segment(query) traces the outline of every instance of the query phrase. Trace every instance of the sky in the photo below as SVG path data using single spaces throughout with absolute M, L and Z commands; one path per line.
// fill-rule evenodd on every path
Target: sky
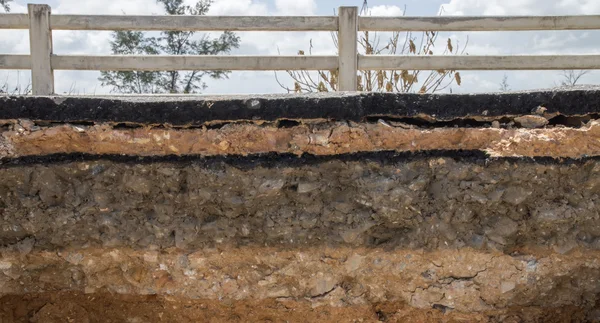
M 473 15 L 541 15 L 600 14 L 600 0 L 369 0 L 372 16 L 392 16 L 404 14 L 408 16 L 434 16 L 440 14 L 448 16 Z M 464 45 L 468 41 L 466 53 L 470 55 L 557 54 L 600 54 L 600 31 L 451 32 L 441 33 L 438 49 L 447 38 Z M 243 32 L 238 34 L 241 38 L 241 46 L 232 53 L 239 55 L 294 55 L 300 50 L 307 50 L 312 40 L 313 54 L 336 55 L 330 32 Z M 209 15 L 332 15 L 338 6 L 361 6 L 364 0 L 214 0 Z M 498 91 L 502 80 L 505 76 L 511 90 L 550 88 L 560 84 L 562 71 L 462 71 L 462 86 L 452 85 L 452 93 L 469 93 Z M 161 7 L 153 0 L 39 0 L 35 2 L 50 4 L 53 14 L 163 14 Z M 275 80 L 275 72 L 257 72 L 237 71 L 230 74 L 228 79 L 216 80 L 207 79 L 208 88 L 202 93 L 213 94 L 274 93 L 285 92 Z M 110 32 L 100 31 L 53 31 L 54 54 L 63 54 L 110 55 Z M 107 94 L 111 89 L 100 86 L 98 71 L 55 71 L 55 91 L 60 94 Z M 29 54 L 29 43 L 27 30 L 0 30 L 0 54 Z M 7 83 L 11 89 L 29 85 L 30 71 L 0 71 L 0 86 Z M 600 72 L 592 71 L 581 79 L 581 84 L 600 84 Z M 16 0 L 11 3 L 11 12 L 24 14 L 28 1 Z M 280 79 L 287 86 L 294 87 L 285 72 L 276 72 Z M 218 36 L 217 32 L 211 32 L 210 36 Z M 192 5 L 195 0 L 185 0 Z M 383 40 L 388 35 L 381 34 Z

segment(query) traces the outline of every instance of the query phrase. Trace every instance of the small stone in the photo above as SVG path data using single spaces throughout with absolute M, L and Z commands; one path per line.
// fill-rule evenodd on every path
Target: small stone
M 248 225 L 249 224 L 243 224 L 241 228 L 241 232 L 242 236 L 246 237 L 250 235 L 251 231 Z
M 485 241 L 485 237 L 480 235 L 473 235 L 470 240 L 470 241 L 469 245 L 474 248 L 477 249 L 481 249 L 483 246 Z
M 497 189 L 492 191 L 487 195 L 488 199 L 494 202 L 496 202 L 500 201 L 504 193 L 504 190 L 502 189 Z
M 308 193 L 314 191 L 318 189 L 320 185 L 316 183 L 300 183 L 299 185 L 298 183 L 297 192 L 300 193 Z
M 258 191 L 264 194 L 275 194 L 279 192 L 283 187 L 285 183 L 283 179 L 278 179 L 276 180 L 268 180 L 262 183 L 258 189 Z
M 502 282 L 501 285 L 501 292 L 504 293 L 510 292 L 510 291 L 514 290 L 516 286 L 515 282 Z
M 329 292 L 334 289 L 337 283 L 334 277 L 320 273 L 319 273 L 313 278 L 312 278 L 309 284 L 310 290 L 310 296 L 314 297 L 317 296 L 321 296 Z
M 442 288 L 438 287 L 431 286 L 431 287 L 425 289 L 421 288 L 417 288 L 410 300 L 410 304 L 414 307 L 419 308 L 431 308 L 435 304 L 439 302 L 444 299 L 444 291 Z
M 83 261 L 84 257 L 81 253 L 68 253 L 64 258 L 65 260 L 71 264 L 76 265 L 78 265 Z
M 15 129 L 13 130 L 19 133 L 23 133 L 25 132 L 25 128 L 18 124 L 15 124 L 13 128 Z
M 569 252 L 577 247 L 577 244 L 573 241 L 567 241 L 569 242 L 559 244 L 553 246 L 554 251 L 563 255 L 569 253 Z
M 60 105 L 65 101 L 68 99 L 65 97 L 54 97 L 53 100 L 56 105 Z
M 266 296 L 269 298 L 277 298 L 284 297 L 286 298 L 291 296 L 291 295 L 288 288 L 284 286 L 280 287 L 277 286 L 267 291 Z
M 357 254 L 354 254 L 347 259 L 345 263 L 345 267 L 348 272 L 352 272 L 355 271 L 360 268 L 361 265 L 365 257 Z
M 143 258 L 145 262 L 152 263 L 157 263 L 158 261 L 158 252 L 154 251 L 150 251 L 145 253 L 144 252 Z
M 16 247 L 19 252 L 23 255 L 27 255 L 31 252 L 33 248 L 35 243 L 35 239 L 31 238 L 26 238 L 17 243 Z
M 429 183 L 429 179 L 425 176 L 419 176 L 418 178 L 414 180 L 409 184 L 408 188 L 413 191 L 421 191 L 425 189 Z
M 386 127 L 390 127 L 391 128 L 392 126 L 382 119 L 380 119 L 379 118 L 378 123 Z
M 12 267 L 12 263 L 10 262 L 4 261 L 0 261 L 0 270 L 7 270 L 11 268 Z
M 309 144 L 324 146 L 327 146 L 329 143 L 329 137 L 327 134 L 317 133 L 315 134 L 308 134 Z
M 537 220 L 541 223 L 546 223 L 551 224 L 562 220 L 561 217 L 561 213 L 564 213 L 564 211 L 560 209 L 556 208 L 543 208 L 545 209 L 537 210 L 537 217 L 536 215 Z
M 437 225 L 437 228 L 440 234 L 444 236 L 447 240 L 452 241 L 456 240 L 457 237 L 457 233 L 455 229 L 450 225 L 444 222 L 442 222 Z
M 26 119 L 22 119 L 18 121 L 20 122 L 19 123 L 25 130 L 30 131 L 35 127 L 35 125 L 33 121 Z
M 527 116 L 523 116 L 514 118 L 514 121 L 521 126 L 525 128 L 533 129 L 534 128 L 540 128 L 545 126 L 549 123 L 547 119 L 543 117 L 536 115 L 525 115 Z
M 471 200 L 479 203 L 484 204 L 488 201 L 487 197 L 483 194 L 478 192 L 470 191 L 467 193 Z
M 356 241 L 363 233 L 367 231 L 374 226 L 375 226 L 375 223 L 371 222 L 366 222 L 359 227 L 346 230 L 342 230 L 340 233 L 340 237 L 347 243 L 352 243 Z
M 184 275 L 188 277 L 195 277 L 197 275 L 197 271 L 195 270 L 190 269 L 186 269 L 185 271 L 184 269 Z
M 538 107 L 532 110 L 532 112 L 533 114 L 543 116 L 544 114 L 547 110 L 547 108 L 540 106 L 538 106 Z
M 147 194 L 151 191 L 152 183 L 148 179 L 138 175 L 132 175 L 130 176 L 126 176 L 124 180 L 124 186 L 130 190 L 139 194 Z
M 491 124 L 492 128 L 496 128 L 496 129 L 500 128 L 500 122 L 495 120 L 496 121 L 491 122 L 493 123 Z
M 239 286 L 236 280 L 232 279 L 224 279 L 226 280 L 222 282 L 221 286 L 224 294 L 227 295 L 232 295 L 236 293 L 239 289 Z
M 388 121 L 388 123 L 394 127 L 397 127 L 405 129 L 412 129 L 416 127 L 414 126 L 406 123 L 395 121 Z
M 511 187 L 507 189 L 502 197 L 503 200 L 508 203 L 516 206 L 524 202 L 533 192 L 530 190 L 526 189 L 522 187 Z
M 186 240 L 186 236 L 183 231 L 184 230 L 178 229 L 176 229 L 175 232 L 175 244 L 176 248 L 183 249 L 185 249 L 186 248 L 188 244 Z
M 231 145 L 228 141 L 222 141 L 218 144 L 219 148 L 223 151 L 226 151 Z
M 461 206 L 455 211 L 453 221 L 457 223 L 467 223 L 471 221 L 474 217 L 474 211 L 470 208 L 463 206 Z
M 189 266 L 192 268 L 200 268 L 205 266 L 207 262 L 207 260 L 202 252 L 196 252 L 189 255 L 188 254 Z
M 298 216 L 298 218 L 301 226 L 305 229 L 310 229 L 315 227 L 318 222 L 318 217 L 310 214 L 304 213 Z
M 337 203 L 332 203 L 332 205 L 334 209 L 343 213 L 347 214 L 351 213 L 354 209 L 354 205 L 350 203 L 346 202 L 335 202 Z
M 258 100 L 249 100 L 247 104 L 249 109 L 254 109 L 252 110 L 260 109 L 261 107 L 261 102 Z
M 494 233 L 495 233 L 503 237 L 506 237 L 511 235 L 517 232 L 518 230 L 518 223 L 509 218 L 503 217 L 498 221 L 494 227 Z
M 81 126 L 74 126 L 71 128 L 77 132 L 85 132 L 85 128 Z
M 359 236 L 360 236 L 362 232 L 358 230 L 354 229 L 348 229 L 350 230 L 345 230 L 340 232 L 340 236 L 344 241 L 346 243 L 351 243 L 357 240 Z

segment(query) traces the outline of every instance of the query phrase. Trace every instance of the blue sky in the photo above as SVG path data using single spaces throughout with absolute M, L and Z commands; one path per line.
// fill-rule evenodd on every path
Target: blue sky
M 408 16 L 435 16 L 444 5 L 444 15 L 551 15 L 574 14 L 600 14 L 600 0 L 369 0 L 374 15 L 399 15 L 406 6 Z M 444 41 L 448 38 L 464 43 L 468 36 L 469 42 L 467 53 L 473 55 L 528 54 L 585 54 L 600 53 L 600 31 L 561 31 L 557 32 L 502 32 L 444 33 L 439 40 Z M 345 1 L 323 0 L 215 0 L 209 14 L 218 15 L 331 15 L 338 6 L 360 6 L 364 0 Z M 241 32 L 242 46 L 235 54 L 259 55 L 296 54 L 299 49 L 307 49 L 309 42 L 313 41 L 315 54 L 335 54 L 335 50 L 329 33 Z M 463 86 L 453 88 L 453 92 L 478 92 L 498 90 L 503 76 L 507 74 L 509 86 L 515 90 L 553 87 L 561 82 L 560 71 L 531 71 L 513 72 L 497 71 L 491 72 L 463 71 Z M 39 0 L 35 2 L 51 4 L 53 13 L 90 14 L 161 14 L 161 7 L 153 0 Z M 110 32 L 87 31 L 54 31 L 54 49 L 57 54 L 87 54 L 91 55 L 110 54 L 109 40 Z M 273 72 L 233 72 L 228 80 L 209 80 L 206 93 L 271 93 L 283 91 L 275 81 Z M 109 89 L 102 88 L 97 80 L 99 73 L 91 71 L 55 71 L 57 93 L 69 92 L 82 94 L 107 93 Z M 16 31 L 0 30 L 0 53 L 28 54 L 29 50 L 27 31 Z M 29 76 L 29 71 L 0 71 L 0 86 L 3 82 L 27 84 Z M 583 83 L 600 84 L 600 74 L 594 71 L 581 79 Z M 27 1 L 17 0 L 12 3 L 14 12 L 25 12 Z M 292 84 L 283 72 L 279 75 L 288 86 Z

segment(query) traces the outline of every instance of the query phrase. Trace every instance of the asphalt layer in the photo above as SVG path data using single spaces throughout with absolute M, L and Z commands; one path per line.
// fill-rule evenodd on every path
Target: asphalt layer
M 548 113 L 557 113 L 567 116 L 587 115 L 600 112 L 600 87 L 576 87 L 567 89 L 562 88 L 523 92 L 468 94 L 409 94 L 387 93 L 334 93 L 274 95 L 226 96 L 123 96 L 101 97 L 72 97 L 68 96 L 44 97 L 29 96 L 15 97 L 0 97 L 0 119 L 27 119 L 52 122 L 125 122 L 147 124 L 169 124 L 178 126 L 197 125 L 215 121 L 259 120 L 271 121 L 283 119 L 316 119 L 343 120 L 359 122 L 379 117 L 388 118 L 418 118 L 424 115 L 439 121 L 447 121 L 459 118 L 527 115 L 540 106 L 546 107 Z

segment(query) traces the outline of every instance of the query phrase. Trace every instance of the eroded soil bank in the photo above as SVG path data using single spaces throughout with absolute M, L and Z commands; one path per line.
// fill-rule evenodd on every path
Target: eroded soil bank
M 378 153 L 323 157 L 297 157 L 274 155 L 256 157 L 145 159 L 113 160 L 105 159 L 74 162 L 77 156 L 66 156 L 63 162 L 41 159 L 16 160 L 0 168 L 1 244 L 15 245 L 27 238 L 36 248 L 51 249 L 70 247 L 122 247 L 160 249 L 174 247 L 189 250 L 221 245 L 344 245 L 434 249 L 439 248 L 462 247 L 509 252 L 532 246 L 546 247 L 564 253 L 576 247 L 600 249 L 600 221 L 598 210 L 600 183 L 600 161 L 592 158 L 582 160 L 522 159 L 490 159 L 475 153 L 463 153 L 464 157 L 450 158 L 440 154 L 408 154 Z
M 153 322 L 157 321 L 432 322 L 600 322 L 600 126 L 600 87 L 518 93 L 463 95 L 361 94 L 322 94 L 293 96 L 105 98 L 43 97 L 0 97 L 0 322 Z

